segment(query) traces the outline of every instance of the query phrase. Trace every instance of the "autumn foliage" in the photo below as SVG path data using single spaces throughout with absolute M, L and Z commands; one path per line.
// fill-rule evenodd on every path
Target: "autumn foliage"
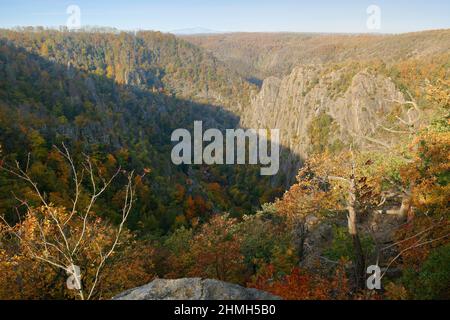
M 250 286 L 258 289 L 267 291 L 286 300 L 318 300 L 341 299 L 349 299 L 349 286 L 347 277 L 343 268 L 337 268 L 334 277 L 328 278 L 301 269 L 297 267 L 293 268 L 290 274 L 282 276 L 278 276 L 274 267 L 270 265 L 250 283 Z
M 66 209 L 54 207 L 32 209 L 22 222 L 16 225 L 13 230 L 7 230 L 4 226 L 0 236 L 0 242 L 3 248 L 0 252 L 0 299 L 73 299 L 78 298 L 78 293 L 67 289 L 66 282 L 69 275 L 60 268 L 54 265 L 46 263 L 45 259 L 52 259 L 52 261 L 64 263 L 65 259 L 64 254 L 55 244 L 59 241 L 64 241 L 53 219 L 66 220 L 70 214 Z M 131 233 L 125 231 L 120 238 L 120 245 L 105 266 L 93 295 L 92 299 L 106 299 L 128 288 L 144 284 L 148 282 L 154 277 L 152 257 L 154 249 L 141 241 L 137 241 Z M 117 230 L 99 218 L 95 218 L 87 222 L 84 236 L 76 255 L 76 264 L 81 268 L 82 282 L 84 287 L 88 288 L 92 286 L 102 254 L 106 253 L 114 241 Z M 79 219 L 70 219 L 66 225 L 69 244 L 73 244 L 79 240 L 79 235 L 83 227 L 83 221 Z M 20 241 L 11 232 L 21 235 Z

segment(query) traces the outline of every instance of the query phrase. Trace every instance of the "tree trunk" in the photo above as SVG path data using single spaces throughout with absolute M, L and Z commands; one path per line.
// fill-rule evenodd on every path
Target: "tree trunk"
M 295 244 L 299 257 L 301 261 L 304 259 L 305 252 L 304 247 L 306 239 L 307 233 L 307 228 L 305 220 L 303 218 L 301 219 L 296 219 L 294 223 L 294 240 Z
M 414 209 L 412 205 L 412 185 L 410 185 L 409 189 L 403 194 L 402 199 L 402 203 L 400 208 L 398 214 L 401 218 L 402 219 L 408 222 L 412 221 L 414 218 L 415 214 Z
M 402 198 L 402 201 L 401 206 L 398 212 L 398 214 L 401 219 L 406 221 L 409 215 L 409 213 L 411 209 L 411 200 L 409 196 L 408 195 L 404 195 Z
M 348 206 L 348 227 L 349 233 L 352 238 L 353 244 L 354 256 L 355 284 L 358 289 L 364 289 L 365 285 L 365 258 L 363 250 L 358 232 L 357 225 L 356 200 L 356 187 L 354 177 L 351 180 L 349 195 Z

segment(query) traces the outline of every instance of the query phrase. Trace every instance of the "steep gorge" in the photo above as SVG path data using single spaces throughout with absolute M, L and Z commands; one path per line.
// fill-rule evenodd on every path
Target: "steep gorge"
M 243 108 L 236 110 L 242 127 L 255 128 L 280 129 L 281 144 L 291 153 L 285 153 L 281 160 L 282 171 L 290 182 L 295 176 L 302 161 L 312 154 L 327 150 L 333 153 L 351 145 L 361 149 L 370 150 L 394 145 L 403 137 L 394 131 L 403 125 L 399 119 L 404 119 L 406 112 L 414 113 L 410 103 L 407 108 L 403 103 L 413 101 L 425 111 L 428 103 L 425 96 L 427 84 L 448 76 L 450 40 L 448 29 L 396 35 L 343 35 L 321 34 L 260 34 L 246 33 L 196 36 L 184 36 L 186 40 L 208 51 L 232 70 L 250 82 L 260 84 L 260 91 L 249 90 L 250 102 Z

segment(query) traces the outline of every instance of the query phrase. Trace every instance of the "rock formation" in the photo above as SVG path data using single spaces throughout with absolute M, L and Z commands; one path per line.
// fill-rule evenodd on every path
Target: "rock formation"
M 193 278 L 184 278 L 186 279 L 169 280 L 157 279 L 148 284 L 141 287 L 129 290 L 115 297 L 114 300 L 278 300 L 279 298 L 268 293 L 254 289 L 245 288 L 238 285 L 223 282 L 216 280 Z

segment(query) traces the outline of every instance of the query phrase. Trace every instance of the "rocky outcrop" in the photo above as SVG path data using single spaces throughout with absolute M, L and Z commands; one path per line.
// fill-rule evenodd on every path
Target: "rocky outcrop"
M 254 289 L 245 288 L 238 285 L 227 283 L 221 281 L 215 280 L 195 278 L 188 278 L 184 279 L 170 280 L 157 279 L 148 284 L 141 287 L 129 290 L 115 297 L 114 300 L 278 300 L 279 298 L 268 293 Z
M 367 70 L 350 67 L 343 67 L 336 70 L 317 65 L 296 67 L 289 76 L 280 79 L 273 77 L 266 79 L 259 93 L 252 98 L 251 106 L 245 110 L 241 118 L 242 126 L 249 128 L 263 128 L 280 129 L 280 136 L 282 145 L 293 153 L 300 159 L 307 159 L 311 144 L 309 132 L 312 121 L 322 115 L 328 115 L 332 120 L 333 126 L 329 143 L 347 143 L 351 141 L 365 147 L 373 144 L 370 140 L 376 133 L 379 127 L 398 106 L 394 101 L 404 101 L 403 95 L 396 87 L 390 78 Z M 281 166 L 285 173 L 293 172 L 295 177 L 296 171 L 286 167 Z

